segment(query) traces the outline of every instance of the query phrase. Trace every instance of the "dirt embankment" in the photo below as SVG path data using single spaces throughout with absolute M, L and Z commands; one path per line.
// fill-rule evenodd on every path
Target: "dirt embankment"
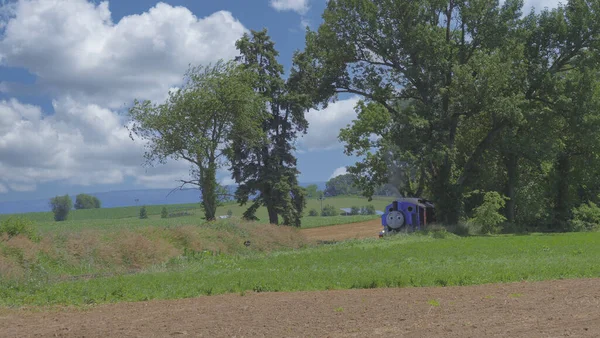
M 0 310 L 0 337 L 35 337 L 39 336 L 86 337 L 251 337 L 259 336 L 278 337 L 487 337 L 492 336 L 515 337 L 600 337 L 600 279 L 588 279 L 460 287 L 381 289 L 286 293 L 272 293 L 214 296 L 172 301 L 156 301 L 102 305 L 84 310 L 67 309 L 42 312 L 23 310 Z
M 363 222 L 321 227 L 317 228 L 303 229 L 300 231 L 308 240 L 329 241 L 338 241 L 351 239 L 374 238 L 378 237 L 379 232 L 382 230 L 381 219 L 377 219 Z

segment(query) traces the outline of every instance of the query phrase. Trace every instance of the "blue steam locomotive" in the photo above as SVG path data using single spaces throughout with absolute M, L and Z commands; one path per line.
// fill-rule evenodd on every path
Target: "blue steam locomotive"
M 382 222 L 383 230 L 380 234 L 380 238 L 384 235 L 404 231 L 406 232 L 420 230 L 429 223 L 435 222 L 434 204 L 427 200 L 420 198 L 402 198 L 392 202 L 392 203 L 387 206 L 381 218 Z

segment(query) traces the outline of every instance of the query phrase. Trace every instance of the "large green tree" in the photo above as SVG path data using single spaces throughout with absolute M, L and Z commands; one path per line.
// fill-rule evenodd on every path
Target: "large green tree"
M 326 187 L 324 192 L 325 196 L 330 197 L 344 195 L 355 195 L 359 193 L 359 190 L 356 185 L 351 174 L 344 174 L 332 178 L 326 182 Z
M 54 215 L 54 221 L 63 221 L 67 220 L 69 212 L 72 208 L 72 201 L 69 195 L 62 196 L 57 196 L 50 199 L 49 204 L 51 208 Z
M 530 15 L 526 21 L 531 32 L 527 42 L 528 72 L 528 89 L 526 93 L 532 111 L 539 111 L 544 118 L 541 125 L 547 138 L 539 137 L 552 157 L 547 165 L 551 168 L 547 179 L 550 183 L 548 205 L 552 206 L 551 221 L 555 228 L 564 228 L 570 215 L 570 210 L 583 198 L 588 197 L 595 180 L 586 179 L 587 174 L 596 172 L 600 135 L 600 124 L 598 118 L 600 114 L 598 85 L 600 34 L 600 1 L 572 0 L 555 9 L 542 11 L 539 15 Z M 594 195 L 599 194 L 596 186 Z
M 304 115 L 310 104 L 306 94 L 300 94 L 303 83 L 299 82 L 296 74 L 292 73 L 287 80 L 283 80 L 284 68 L 277 60 L 278 53 L 266 30 L 247 33 L 235 44 L 241 55 L 236 59 L 245 69 L 257 75 L 253 87 L 267 102 L 264 107 L 267 117 L 261 121 L 261 129 L 267 136 L 269 142 L 256 146 L 242 141 L 236 142 L 234 147 L 235 153 L 232 165 L 233 178 L 239 185 L 235 195 L 239 203 L 246 204 L 253 195 L 253 202 L 243 215 L 247 219 L 256 219 L 255 212 L 261 205 L 267 208 L 270 223 L 279 225 L 279 217 L 283 217 L 283 224 L 287 225 L 300 226 L 302 214 L 305 204 L 305 192 L 298 184 L 297 177 L 299 173 L 296 166 L 297 160 L 293 153 L 295 149 L 294 142 L 298 134 L 306 131 L 308 124 Z
M 216 178 L 217 170 L 226 165 L 234 158 L 232 148 L 235 142 L 249 145 L 262 144 L 265 140 L 260 125 L 264 118 L 264 99 L 253 90 L 254 74 L 245 70 L 233 61 L 220 61 L 215 64 L 204 67 L 191 67 L 185 75 L 183 87 L 170 93 L 166 102 L 158 105 L 148 101 L 135 101 L 134 105 L 129 111 L 131 121 L 130 132 L 147 141 L 146 159 L 148 164 L 156 162 L 163 163 L 169 158 L 188 161 L 191 166 L 191 180 L 181 180 L 182 185 L 189 184 L 198 186 L 202 195 L 202 205 L 206 220 L 214 220 L 220 191 Z
M 101 207 L 101 203 L 99 199 L 97 197 L 86 194 L 78 194 L 75 201 L 74 208 L 77 209 L 88 209 L 99 208 Z
M 523 42 L 517 39 L 522 1 L 508 0 L 502 5 L 493 0 L 459 1 L 423 0 L 419 1 L 397 0 L 330 0 L 323 15 L 323 23 L 316 32 L 307 32 L 306 50 L 298 57 L 305 82 L 313 84 L 311 93 L 315 103 L 325 104 L 338 93 L 348 93 L 361 96 L 366 103 L 364 109 L 380 109 L 370 104 L 382 106 L 390 116 L 390 129 L 385 151 L 365 154 L 376 157 L 369 161 L 382 164 L 391 159 L 412 165 L 411 174 L 405 176 L 417 181 L 424 177 L 427 191 L 435 202 L 442 222 L 457 223 L 462 207 L 462 196 L 472 179 L 483 156 L 503 130 L 521 119 L 522 90 L 515 85 L 524 74 L 522 61 Z M 390 177 L 373 175 L 372 185 L 388 183 Z M 369 177 L 370 165 L 362 171 Z M 468 142 L 461 142 L 461 138 L 467 138 Z

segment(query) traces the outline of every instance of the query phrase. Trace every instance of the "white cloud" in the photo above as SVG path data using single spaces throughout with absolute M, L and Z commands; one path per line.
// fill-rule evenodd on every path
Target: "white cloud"
M 301 19 L 300 26 L 302 30 L 303 33 L 308 25 L 310 28 L 310 20 L 304 17 L 302 17 Z
M 9 186 L 11 190 L 19 192 L 26 192 L 33 191 L 36 189 L 36 185 L 34 184 L 18 184 L 10 183 Z
M 335 177 L 347 174 L 347 171 L 346 167 L 340 167 L 336 169 L 335 169 L 333 173 L 329 178 L 330 179 L 335 178 Z
M 235 180 L 234 180 L 229 176 L 227 177 L 222 178 L 220 182 L 219 183 L 224 186 L 233 185 L 237 184 L 236 183 Z
M 307 13 L 309 9 L 309 0 L 271 0 L 270 3 L 271 7 L 272 7 L 278 11 L 294 11 L 302 15 Z
M 228 12 L 221 11 L 204 18 L 197 18 L 188 9 L 160 3 L 142 14 L 126 16 L 113 24 L 107 1 L 97 5 L 83 0 L 22 0 L 0 8 L 0 20 L 4 29 L 0 38 L 0 63 L 5 66 L 25 68 L 37 76 L 35 90 L 43 90 L 53 97 L 54 115 L 43 114 L 40 107 L 22 103 L 14 99 L 0 102 L 0 190 L 32 190 L 40 183 L 58 181 L 76 185 L 115 184 L 123 182 L 126 177 L 134 177 L 136 183 L 149 187 L 175 188 L 178 179 L 189 179 L 189 163 L 182 161 L 167 160 L 167 164 L 149 168 L 142 168 L 144 145 L 140 139 L 132 140 L 123 125 L 126 121 L 113 110 L 132 103 L 134 98 L 163 101 L 169 91 L 178 88 L 188 64 L 203 65 L 221 58 L 228 59 L 236 55 L 235 42 L 248 30 Z M 0 90 L 10 92 L 27 86 L 5 82 L 0 84 Z
M 8 192 L 8 188 L 4 185 L 0 183 L 0 193 L 4 193 Z
M 344 128 L 354 120 L 357 115 L 354 109 L 360 97 L 355 96 L 348 99 L 342 100 L 329 104 L 327 108 L 323 110 L 310 110 L 306 115 L 309 125 L 308 133 L 299 140 L 300 150 L 308 151 L 315 150 L 329 150 L 343 147 L 338 138 L 340 129 Z
M 0 117 L 13 128 L 6 128 L 4 123 L 0 125 L 0 155 L 3 160 L 0 164 L 0 184 L 9 186 L 12 191 L 29 191 L 35 189 L 36 184 L 51 181 L 64 181 L 71 184 L 87 186 L 95 184 L 110 184 L 121 183 L 127 175 L 135 177 L 138 183 L 151 187 L 176 187 L 175 179 L 187 179 L 190 166 L 184 162 L 169 161 L 168 164 L 146 169 L 141 166 L 143 162 L 143 142 L 131 140 L 120 118 L 109 110 L 95 105 L 82 105 L 68 98 L 54 101 L 55 115 L 42 116 L 40 108 L 23 104 L 13 99 L 8 101 L 0 101 Z
M 112 22 L 108 2 L 102 2 L 98 5 L 82 0 L 21 0 L 15 5 L 0 42 L 0 59 L 3 65 L 26 68 L 38 77 L 35 88 L 55 96 L 69 95 L 79 102 L 99 104 L 106 107 L 117 108 L 130 103 L 134 98 L 145 99 L 163 99 L 170 88 L 180 83 L 188 64 L 203 64 L 216 61 L 220 58 L 228 59 L 237 55 L 234 43 L 248 30 L 228 12 L 221 11 L 204 18 L 197 18 L 186 7 L 174 7 L 164 3 L 160 3 L 140 15 L 125 16 L 117 23 Z M 22 87 L 11 83 L 2 83 L 0 87 L 10 92 Z

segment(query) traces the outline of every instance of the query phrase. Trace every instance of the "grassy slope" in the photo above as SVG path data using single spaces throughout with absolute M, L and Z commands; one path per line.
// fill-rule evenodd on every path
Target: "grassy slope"
M 20 215 L 37 222 L 42 230 L 49 230 L 73 228 L 81 229 L 86 228 L 117 227 L 133 227 L 144 226 L 149 224 L 163 226 L 185 224 L 197 224 L 201 223 L 202 212 L 199 208 L 199 204 L 184 204 L 180 205 L 164 205 L 147 206 L 147 212 L 150 217 L 146 220 L 140 220 L 138 216 L 140 207 L 105 208 L 98 209 L 78 210 L 71 211 L 68 220 L 63 222 L 54 222 L 52 212 L 30 213 Z M 305 228 L 348 223 L 372 219 L 379 216 L 349 216 L 315 217 L 306 216 L 309 210 L 313 208 L 320 212 L 320 201 L 313 199 L 308 199 L 305 214 L 302 223 Z M 337 197 L 324 200 L 323 205 L 330 204 L 337 208 L 356 206 L 360 207 L 369 204 L 373 204 L 377 210 L 383 210 L 390 202 L 391 198 L 375 198 L 370 202 L 361 197 Z M 247 207 L 233 203 L 229 203 L 217 209 L 217 215 L 225 215 L 230 209 L 234 216 L 240 217 Z M 161 219 L 159 215 L 163 207 L 167 207 L 168 211 L 185 210 L 189 211 L 194 215 L 167 219 Z M 262 224 L 268 222 L 266 208 L 259 208 L 257 216 Z M 0 215 L 0 221 L 5 219 L 13 215 Z
M 149 272 L 133 275 L 50 284 L 34 283 L 0 289 L 0 305 L 8 306 L 28 304 L 76 304 L 181 298 L 249 290 L 260 291 L 287 291 L 407 286 L 460 285 L 500 282 L 600 276 L 600 233 L 570 233 L 566 234 L 515 236 L 474 237 L 461 238 L 450 234 L 447 239 L 421 235 L 397 236 L 387 239 L 354 241 L 299 250 L 246 256 L 232 256 L 184 257 L 156 267 Z

